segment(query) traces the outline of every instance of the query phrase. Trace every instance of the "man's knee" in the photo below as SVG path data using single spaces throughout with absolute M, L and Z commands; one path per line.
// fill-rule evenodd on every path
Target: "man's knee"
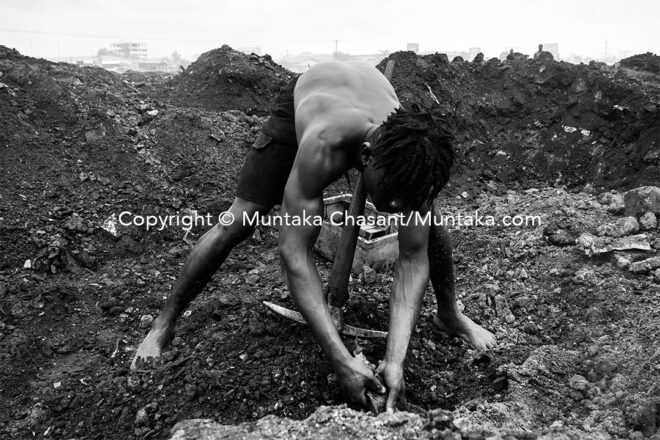
M 216 233 L 222 237 L 224 242 L 235 245 L 250 237 L 255 229 L 259 216 L 267 214 L 272 207 L 251 202 L 237 197 L 228 211 L 218 220 L 220 220 L 214 227 Z

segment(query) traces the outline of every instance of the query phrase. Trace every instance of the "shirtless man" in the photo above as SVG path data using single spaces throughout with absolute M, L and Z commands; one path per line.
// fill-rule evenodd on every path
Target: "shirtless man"
M 236 197 L 230 209 L 236 220 L 229 226 L 216 225 L 201 238 L 192 251 L 174 288 L 147 336 L 137 351 L 134 361 L 158 356 L 173 336 L 176 319 L 201 290 L 236 245 L 251 235 L 254 229 L 242 221 L 244 212 L 251 218 L 257 212 L 264 216 L 280 201 L 283 218 L 321 214 L 323 189 L 353 167 L 361 170 L 370 199 L 380 211 L 405 214 L 434 212 L 433 201 L 438 192 L 447 182 L 453 159 L 450 134 L 426 112 L 402 109 L 391 85 L 375 67 L 362 62 L 329 62 L 316 64 L 283 90 L 251 151 L 241 172 Z M 422 298 L 430 276 L 437 298 L 438 308 L 434 323 L 437 327 L 466 341 L 472 348 L 485 349 L 495 346 L 494 336 L 461 313 L 455 300 L 453 267 L 448 233 L 445 228 L 413 222 L 398 229 L 399 253 L 390 300 L 389 331 L 385 357 L 379 368 L 387 390 L 363 362 L 353 357 L 342 342 L 324 297 L 322 285 L 312 254 L 319 227 L 283 225 L 279 234 L 279 251 L 291 295 L 334 368 L 345 396 L 352 401 L 364 403 L 366 389 L 379 393 L 388 391 L 387 410 L 393 412 L 398 398 L 405 390 L 403 367 L 409 341 L 420 313 Z

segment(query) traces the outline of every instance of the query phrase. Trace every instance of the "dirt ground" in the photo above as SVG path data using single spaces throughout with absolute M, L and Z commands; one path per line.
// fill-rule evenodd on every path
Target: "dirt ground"
M 0 263 L 0 430 L 1 438 L 166 438 L 176 421 L 207 417 L 229 426 L 271 415 L 303 420 L 321 406 L 343 404 L 330 367 L 307 328 L 274 315 L 261 304 L 263 300 L 294 307 L 279 270 L 276 229 L 263 227 L 233 252 L 221 271 L 179 321 L 172 348 L 152 368 L 130 373 L 130 360 L 176 278 L 194 241 L 206 230 L 200 226 L 187 233 L 176 225 L 160 231 L 116 224 L 116 216 L 125 211 L 142 215 L 218 214 L 230 206 L 238 172 L 265 115 L 263 107 L 290 75 L 266 57 L 238 55 L 223 45 L 175 77 L 130 73 L 120 76 L 101 70 L 35 60 L 0 46 L 0 239 L 4 251 Z M 497 334 L 499 346 L 486 353 L 469 350 L 462 342 L 436 332 L 431 323 L 436 304 L 430 287 L 405 366 L 409 411 L 433 421 L 426 411 L 440 408 L 453 411 L 454 431 L 467 438 L 485 438 L 492 432 L 524 439 L 547 429 L 576 438 L 646 438 L 660 435 L 660 274 L 652 270 L 633 274 L 620 260 L 637 261 L 659 255 L 660 229 L 644 230 L 649 250 L 611 252 L 590 258 L 574 240 L 583 233 L 631 236 L 638 231 L 626 230 L 616 191 L 659 183 L 658 75 L 643 67 L 656 65 L 652 55 L 626 66 L 571 66 L 564 63 L 450 63 L 440 55 L 422 57 L 398 52 L 393 82 L 403 102 L 440 103 L 434 110 L 450 116 L 457 127 L 459 163 L 451 183 L 437 199 L 444 213 L 540 216 L 541 225 L 452 228 L 458 293 L 468 315 Z M 392 272 L 355 274 L 345 321 L 385 331 Z M 376 363 L 384 353 L 384 341 L 345 338 L 346 345 Z M 228 84 L 248 90 L 225 104 L 186 98 L 227 89 Z M 417 431 L 419 438 L 444 436 L 432 422 Z M 210 75 L 227 58 L 232 75 Z M 330 196 L 348 190 L 342 180 L 327 191 Z M 331 263 L 318 257 L 319 271 L 327 278 Z M 235 85 L 242 68 L 252 80 Z

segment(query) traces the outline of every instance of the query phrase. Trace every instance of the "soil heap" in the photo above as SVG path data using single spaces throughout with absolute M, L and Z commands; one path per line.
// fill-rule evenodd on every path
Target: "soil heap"
M 284 437 L 288 431 L 302 437 L 316 428 L 335 437 L 355 426 L 375 435 L 416 438 L 536 438 L 653 438 L 660 425 L 660 367 L 658 354 L 660 291 L 658 210 L 650 204 L 660 189 L 644 188 L 636 203 L 645 213 L 624 209 L 633 196 L 616 191 L 643 184 L 657 184 L 658 74 L 623 62 L 618 66 L 542 63 L 526 60 L 448 63 L 442 54 L 419 56 L 405 51 L 390 56 L 397 61 L 393 82 L 404 105 L 417 101 L 450 118 L 456 124 L 458 164 L 451 182 L 438 199 L 444 211 L 455 213 L 476 209 L 498 216 L 520 212 L 539 215 L 542 225 L 452 229 L 459 298 L 470 316 L 496 333 L 500 347 L 485 354 L 468 350 L 462 342 L 433 331 L 434 300 L 429 290 L 416 334 L 412 338 L 405 371 L 410 413 L 375 419 L 345 408 L 320 408 L 343 403 L 330 366 L 307 328 L 276 317 L 262 306 L 263 299 L 294 307 L 279 269 L 276 229 L 263 226 L 231 255 L 220 272 L 179 321 L 172 347 L 154 367 L 133 373 L 128 370 L 131 357 L 172 286 L 192 245 L 209 227 L 199 223 L 188 230 L 178 223 L 148 227 L 131 221 L 138 216 L 162 216 L 173 221 L 197 214 L 215 217 L 232 203 L 237 174 L 264 119 L 260 114 L 292 74 L 265 58 L 240 54 L 226 47 L 209 52 L 178 76 L 132 72 L 125 75 L 26 57 L 0 46 L 0 239 L 4 252 L 0 264 L 0 438 L 166 438 L 177 421 L 210 417 L 225 426 L 188 424 L 186 429 L 225 429 L 238 439 L 252 433 Z M 352 298 L 346 309 L 346 321 L 382 331 L 386 327 L 392 272 L 365 270 L 351 280 Z M 348 346 L 375 363 L 384 356 L 384 342 L 346 339 Z M 326 280 L 331 263 L 318 259 L 320 274 Z M 658 60 L 654 55 L 645 55 L 643 66 Z M 342 181 L 327 193 L 347 190 Z
M 177 105 L 196 106 L 210 110 L 239 110 L 249 115 L 254 114 L 267 115 L 272 101 L 276 98 L 280 88 L 287 84 L 295 75 L 274 62 L 270 56 L 246 55 L 227 46 L 227 44 L 203 54 L 179 75 L 175 79 L 171 85 L 171 93 L 170 102 Z

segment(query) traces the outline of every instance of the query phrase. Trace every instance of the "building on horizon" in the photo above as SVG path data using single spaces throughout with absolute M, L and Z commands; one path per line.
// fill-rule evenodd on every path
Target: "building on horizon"
M 411 51 L 415 53 L 418 53 L 419 51 L 419 43 L 407 43 L 406 49 L 407 51 Z
M 129 58 L 146 59 L 148 56 L 148 52 L 146 43 L 136 42 L 117 42 L 111 44 L 109 52 L 115 55 L 122 57 Z

